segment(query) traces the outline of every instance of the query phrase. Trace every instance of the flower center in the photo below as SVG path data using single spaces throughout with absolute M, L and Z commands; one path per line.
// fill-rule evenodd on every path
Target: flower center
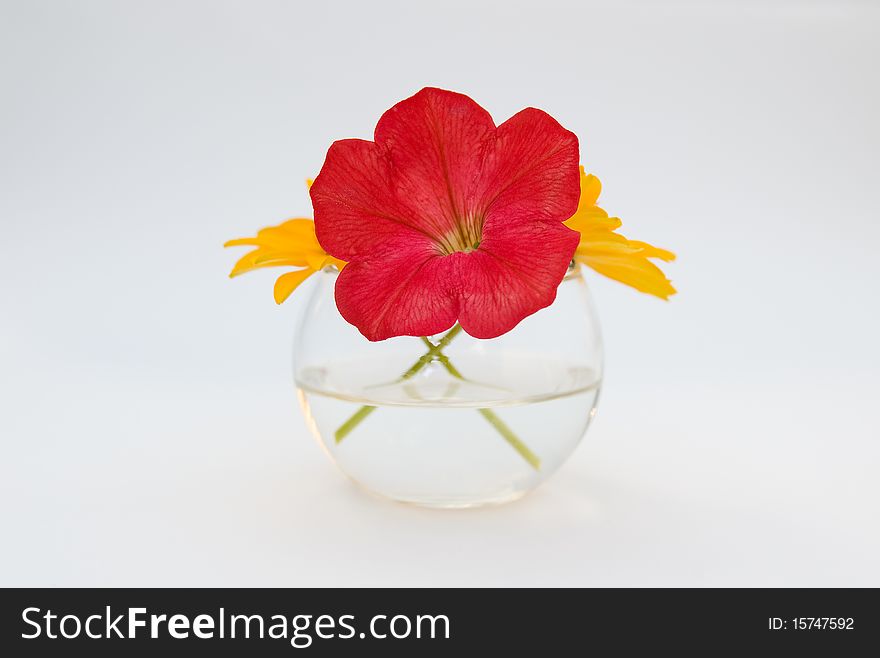
M 457 252 L 469 253 L 478 249 L 482 239 L 482 235 L 483 217 L 466 217 L 457 221 L 454 229 L 443 236 L 438 241 L 438 246 L 441 252 L 445 255 L 450 255 Z

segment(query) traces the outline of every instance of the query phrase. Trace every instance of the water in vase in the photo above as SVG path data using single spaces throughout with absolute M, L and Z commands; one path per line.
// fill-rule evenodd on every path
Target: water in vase
M 502 358 L 490 355 L 468 357 L 466 371 L 458 371 L 441 360 L 429 360 L 415 373 L 402 379 L 399 366 L 368 358 L 356 363 L 349 361 L 305 368 L 299 374 L 297 386 L 309 426 L 341 469 L 366 489 L 396 500 L 445 507 L 466 506 L 508 501 L 529 491 L 555 471 L 576 447 L 594 414 L 600 382 L 594 370 L 551 359 L 536 359 L 534 355 L 506 353 Z

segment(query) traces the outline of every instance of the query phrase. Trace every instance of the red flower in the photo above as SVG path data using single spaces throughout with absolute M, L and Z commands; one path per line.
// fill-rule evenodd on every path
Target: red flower
M 341 315 L 372 342 L 399 335 L 428 336 L 448 330 L 457 320 L 466 332 L 477 338 L 493 338 L 510 330 L 528 315 L 550 305 L 578 245 L 580 235 L 562 224 L 576 212 L 579 198 L 578 139 L 543 111 L 528 107 L 496 127 L 490 115 L 468 96 L 427 87 L 388 110 L 377 123 L 373 142 L 348 138 L 332 144 L 311 190 L 318 241 L 331 256 L 348 262 L 336 282 L 335 298 Z

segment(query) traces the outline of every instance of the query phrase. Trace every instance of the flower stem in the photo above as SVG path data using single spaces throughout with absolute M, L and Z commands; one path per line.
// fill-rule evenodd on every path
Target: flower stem
M 335 435 L 336 442 L 339 443 L 368 416 L 377 408 L 376 406 L 364 405 L 357 410 L 347 421 L 336 430 Z
M 441 363 L 447 371 L 454 377 L 461 380 L 466 379 L 442 351 L 462 330 L 461 325 L 457 324 L 435 344 L 425 337 L 421 340 L 429 347 L 428 352 L 421 357 L 402 375 L 399 381 L 404 381 L 410 379 L 429 363 L 435 360 Z M 528 447 L 495 412 L 487 408 L 479 408 L 478 411 L 519 454 L 526 461 L 536 470 L 540 470 L 540 458 L 531 451 Z M 335 435 L 336 444 L 340 442 L 378 407 L 370 405 L 363 405 L 348 420 L 336 430 Z
M 441 353 L 437 353 L 434 358 L 443 365 L 448 372 L 454 377 L 460 380 L 466 380 L 460 372 L 451 362 L 447 356 Z M 432 350 L 434 346 L 427 337 L 422 337 L 423 342 Z
M 528 447 L 509 427 L 495 412 L 487 408 L 479 408 L 478 411 L 525 460 L 536 470 L 540 470 L 540 458 L 531 451 Z M 457 369 L 445 355 L 440 355 L 438 359 L 450 374 L 459 379 L 464 379 L 463 375 Z M 430 345 L 430 341 L 424 340 Z
M 421 357 L 400 377 L 399 381 L 404 381 L 410 379 L 429 363 L 438 357 L 441 362 L 445 359 L 448 364 L 448 358 L 440 352 L 462 331 L 461 325 L 457 324 L 439 340 L 436 345 L 426 338 L 422 338 L 429 346 L 429 351 Z M 335 433 L 335 442 L 339 443 L 377 408 L 368 404 L 361 407 L 338 428 Z M 458 378 L 463 378 L 457 370 L 455 375 Z
M 477 410 L 525 460 L 536 470 L 540 470 L 540 458 L 532 452 L 524 442 L 518 438 L 512 430 L 502 420 L 495 412 L 487 408 L 481 408 Z
M 486 419 L 511 446 L 515 450 L 537 471 L 541 469 L 541 459 L 534 453 L 530 449 L 496 413 L 490 409 L 482 408 L 477 410 L 482 417 Z M 464 379 L 464 375 L 456 368 L 445 354 L 438 354 L 435 358 L 441 363 L 448 373 L 457 379 Z M 422 341 L 427 345 L 433 347 L 433 343 L 423 336 Z

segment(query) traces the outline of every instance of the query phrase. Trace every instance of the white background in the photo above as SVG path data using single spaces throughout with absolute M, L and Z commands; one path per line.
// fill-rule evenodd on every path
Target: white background
M 880 237 L 876 180 L 880 169 L 880 9 L 869 2 L 590 3 L 528 2 L 59 2 L 2 0 L 0 20 L 0 438 L 0 585 L 880 585 L 880 455 L 878 421 Z M 667 269 L 681 293 L 667 304 L 591 275 L 606 338 L 607 375 L 598 417 L 579 450 L 554 478 L 530 497 L 505 507 L 457 512 L 421 510 L 372 499 L 348 484 L 308 435 L 295 399 L 289 362 L 293 327 L 303 294 L 279 309 L 271 300 L 272 272 L 226 279 L 236 255 L 221 243 L 311 209 L 302 179 L 316 173 L 331 140 L 369 136 L 381 111 L 428 84 L 468 92 L 500 121 L 528 104 L 544 108 L 581 137 L 583 163 L 604 180 L 603 206 L 623 218 L 626 235 L 676 250 L 680 260 Z

